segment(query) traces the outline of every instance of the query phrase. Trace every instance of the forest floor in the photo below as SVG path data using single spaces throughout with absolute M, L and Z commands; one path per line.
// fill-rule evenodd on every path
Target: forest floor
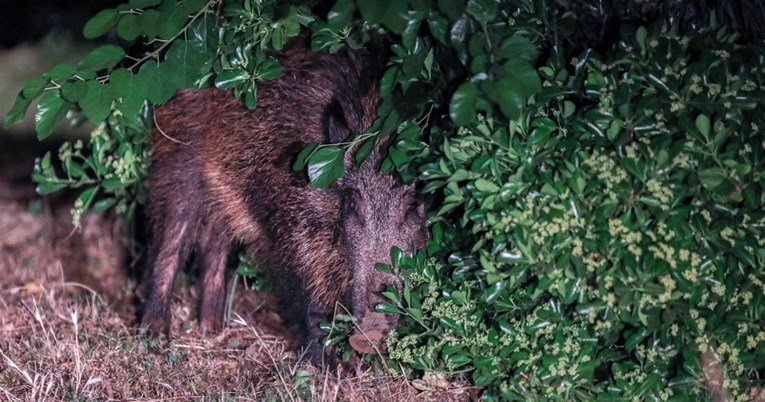
M 241 285 L 235 293 L 228 328 L 213 336 L 202 336 L 196 329 L 195 307 L 198 295 L 191 275 L 182 275 L 176 284 L 170 342 L 158 342 L 141 335 L 137 324 L 142 294 L 142 248 L 118 218 L 89 214 L 83 217 L 81 230 L 73 230 L 69 211 L 73 198 L 65 196 L 38 197 L 29 179 L 34 157 L 43 154 L 35 140 L 18 140 L 0 133 L 0 400 L 14 401 L 151 400 L 396 401 L 460 401 L 475 398 L 477 390 L 433 373 L 412 381 L 371 367 L 343 367 L 333 370 L 320 370 L 303 361 L 290 344 L 271 296 L 248 291 Z

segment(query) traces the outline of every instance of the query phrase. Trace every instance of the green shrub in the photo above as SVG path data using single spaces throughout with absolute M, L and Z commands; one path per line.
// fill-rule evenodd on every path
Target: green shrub
M 390 357 L 407 370 L 463 373 L 484 389 L 484 399 L 637 400 L 692 400 L 716 397 L 706 384 L 702 355 L 717 359 L 726 379 L 723 393 L 745 401 L 765 369 L 765 260 L 764 163 L 765 49 L 762 42 L 745 42 L 712 20 L 689 25 L 705 27 L 691 32 L 668 18 L 642 25 L 641 11 L 661 8 L 654 2 L 624 2 L 605 11 L 623 14 L 618 40 L 608 39 L 581 23 L 600 20 L 593 2 L 577 2 L 566 9 L 545 1 L 336 1 L 325 19 L 307 7 L 251 0 L 221 4 L 215 1 L 131 0 L 129 4 L 101 12 L 86 25 L 85 35 L 93 38 L 114 28 L 123 39 L 157 39 L 156 50 L 143 59 L 125 62 L 123 49 L 111 44 L 98 48 L 78 66 L 60 66 L 27 85 L 5 122 L 18 121 L 33 98 L 43 95 L 35 119 L 42 139 L 68 111 L 81 111 L 89 120 L 102 124 L 90 144 L 70 146 L 61 151 L 66 180 L 58 178 L 47 155 L 35 170 L 41 191 L 85 186 L 76 210 L 122 205 L 125 211 L 142 200 L 147 151 L 145 141 L 151 105 L 166 102 L 176 89 L 209 85 L 229 89 L 254 109 L 258 80 L 276 77 L 280 69 L 265 50 L 278 49 L 304 25 L 313 31 L 312 46 L 331 50 L 363 44 L 370 29 L 386 29 L 393 39 L 391 60 L 381 82 L 380 119 L 355 141 L 364 141 L 361 156 L 379 136 L 395 133 L 396 139 L 382 168 L 397 170 L 406 181 L 418 177 L 432 209 L 432 242 L 410 258 L 394 252 L 394 265 L 408 282 L 402 293 L 386 292 L 392 302 L 380 308 L 405 315 L 405 324 L 388 338 Z M 308 168 L 312 182 L 321 187 L 336 177 L 348 144 L 306 148 L 295 167 Z M 351 327 L 349 316 L 337 320 L 346 333 Z
M 436 222 L 427 260 L 424 253 L 402 263 L 401 269 L 409 274 L 411 286 L 391 304 L 408 317 L 407 325 L 389 340 L 390 356 L 417 369 L 468 373 L 477 385 L 487 387 L 486 398 L 588 400 L 596 399 L 691 400 L 712 396 L 705 383 L 700 357 L 709 353 L 720 362 L 726 379 L 724 392 L 737 400 L 748 400 L 765 366 L 765 265 L 763 153 L 765 54 L 762 43 L 736 44 L 736 36 L 714 25 L 688 36 L 678 34 L 673 26 L 660 23 L 647 27 L 623 27 L 619 43 L 603 57 L 588 51 L 561 64 L 553 55 L 539 64 L 543 91 L 523 100 L 522 112 L 503 117 L 500 100 L 493 105 L 491 91 L 476 95 L 475 103 L 489 103 L 476 115 L 471 109 L 462 128 L 433 127 L 426 155 L 419 158 L 419 176 L 435 199 Z M 450 104 L 453 121 L 461 111 L 454 96 Z M 529 18 L 523 10 L 515 18 Z

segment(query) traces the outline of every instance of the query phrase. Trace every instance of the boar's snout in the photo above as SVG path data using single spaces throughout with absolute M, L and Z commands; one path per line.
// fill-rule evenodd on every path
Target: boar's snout
M 402 290 L 402 285 L 400 279 L 395 275 L 377 270 L 373 267 L 374 272 L 370 272 L 371 276 L 366 278 L 366 283 L 363 289 L 359 292 L 360 296 L 358 301 L 354 300 L 353 307 L 354 312 L 358 317 L 363 318 L 366 314 L 376 311 L 379 304 L 391 301 L 381 294 L 390 286 L 394 287 L 400 293 Z M 387 314 L 385 318 L 389 328 L 393 328 L 397 326 L 399 316 Z M 390 257 L 389 259 L 380 261 L 390 264 Z

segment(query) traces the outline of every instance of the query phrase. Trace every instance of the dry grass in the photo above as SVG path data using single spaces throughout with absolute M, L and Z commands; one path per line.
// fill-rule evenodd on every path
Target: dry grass
M 322 371 L 302 361 L 288 346 L 288 335 L 284 331 L 268 297 L 241 290 L 237 293 L 230 326 L 217 336 L 203 337 L 196 332 L 194 307 L 198 296 L 193 287 L 183 286 L 177 291 L 171 342 L 157 342 L 138 335 L 136 324 L 136 286 L 125 267 L 121 238 L 124 231 L 113 219 L 92 215 L 83 218 L 83 230 L 72 234 L 67 205 L 58 209 L 45 203 L 40 213 L 28 213 L 28 200 L 11 200 L 0 195 L 0 400 L 16 401 L 105 400 L 177 400 L 370 401 L 465 400 L 476 394 L 474 390 L 433 375 L 412 382 L 370 369 Z
M 312 400 L 316 401 L 357 400 L 461 400 L 468 394 L 456 389 L 438 389 L 422 393 L 405 380 L 375 374 L 369 371 L 347 374 L 318 370 L 297 360 L 293 352 L 287 351 L 285 339 L 266 334 L 239 318 L 219 336 L 208 338 L 180 335 L 164 347 L 138 336 L 107 308 L 94 299 L 78 301 L 66 296 L 67 288 L 42 289 L 18 299 L 12 314 L 4 301 L 3 313 L 10 313 L 25 322 L 20 325 L 3 325 L 4 340 L 0 352 L 0 393 L 9 401 L 78 400 L 270 400 L 289 401 Z

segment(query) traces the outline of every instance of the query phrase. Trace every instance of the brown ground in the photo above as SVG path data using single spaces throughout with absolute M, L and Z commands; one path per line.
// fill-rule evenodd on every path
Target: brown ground
M 73 231 L 69 214 L 71 202 L 64 197 L 40 199 L 27 179 L 31 171 L 31 158 L 40 153 L 3 138 L 0 131 L 0 400 L 16 401 L 101 400 L 264 400 L 364 401 L 465 400 L 477 392 L 433 374 L 412 382 L 372 369 L 321 371 L 301 361 L 294 351 L 288 349 L 288 338 L 268 296 L 246 291 L 240 285 L 235 293 L 229 327 L 216 336 L 203 337 L 196 332 L 194 307 L 197 294 L 186 277 L 177 290 L 171 343 L 161 344 L 137 335 L 136 319 L 140 285 L 140 265 L 132 253 L 125 252 L 127 244 L 131 244 L 127 229 L 113 217 L 94 215 L 83 216 L 81 231 Z

